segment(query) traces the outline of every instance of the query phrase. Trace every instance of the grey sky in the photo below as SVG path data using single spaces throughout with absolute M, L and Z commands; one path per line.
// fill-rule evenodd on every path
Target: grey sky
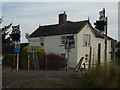
M 26 42 L 27 41 L 25 38 L 25 33 L 31 33 L 37 29 L 38 25 L 46 25 L 57 24 L 58 22 L 58 14 L 62 13 L 63 11 L 67 11 L 66 12 L 68 16 L 68 20 L 73 21 L 78 21 L 87 20 L 89 15 L 90 19 L 90 21 L 94 28 L 94 25 L 93 25 L 96 20 L 98 20 L 99 16 L 99 11 L 101 11 L 103 7 L 104 8 L 106 9 L 106 15 L 108 18 L 108 35 L 116 39 L 118 39 L 118 3 L 116 2 L 65 2 L 67 3 L 63 2 L 31 2 L 15 2 L 5 2 L 3 3 L 2 4 L 2 14 L 4 18 L 3 26 L 6 25 L 7 25 L 12 22 L 14 26 L 15 25 L 20 24 L 22 35 L 22 39 L 21 37 L 22 42 Z M 12 27 L 10 30 L 12 31 Z

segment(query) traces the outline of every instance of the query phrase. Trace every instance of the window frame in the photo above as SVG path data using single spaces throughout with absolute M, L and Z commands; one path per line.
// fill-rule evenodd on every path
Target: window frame
M 40 37 L 39 40 L 40 38 L 40 46 L 43 47 L 45 46 L 44 41 L 44 37 Z
M 86 62 L 89 61 L 89 54 L 85 54 L 85 60 Z
M 91 44 L 91 35 L 88 34 L 84 34 L 83 37 L 83 45 L 86 46 L 90 46 Z
M 61 44 L 65 44 L 66 42 L 66 36 L 62 36 L 60 37 L 61 39 Z

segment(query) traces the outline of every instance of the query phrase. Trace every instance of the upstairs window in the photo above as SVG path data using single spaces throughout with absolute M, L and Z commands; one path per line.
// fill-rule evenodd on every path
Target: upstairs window
M 40 38 L 40 46 L 44 46 L 44 38 Z
M 66 42 L 66 36 L 61 36 L 61 44 L 65 44 Z
M 84 34 L 83 45 L 88 46 L 90 45 L 91 37 L 90 35 L 86 34 Z

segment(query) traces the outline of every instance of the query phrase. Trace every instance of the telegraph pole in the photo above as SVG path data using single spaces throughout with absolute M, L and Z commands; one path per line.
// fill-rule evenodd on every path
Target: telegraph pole
M 105 65 L 107 62 L 107 20 L 108 18 L 106 16 L 105 23 L 106 21 L 105 28 Z

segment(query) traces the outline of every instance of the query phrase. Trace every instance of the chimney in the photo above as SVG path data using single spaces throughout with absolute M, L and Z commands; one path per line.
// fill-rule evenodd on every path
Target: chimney
M 59 15 L 59 24 L 64 24 L 67 20 L 67 15 L 64 10 L 64 13 L 60 14 Z

